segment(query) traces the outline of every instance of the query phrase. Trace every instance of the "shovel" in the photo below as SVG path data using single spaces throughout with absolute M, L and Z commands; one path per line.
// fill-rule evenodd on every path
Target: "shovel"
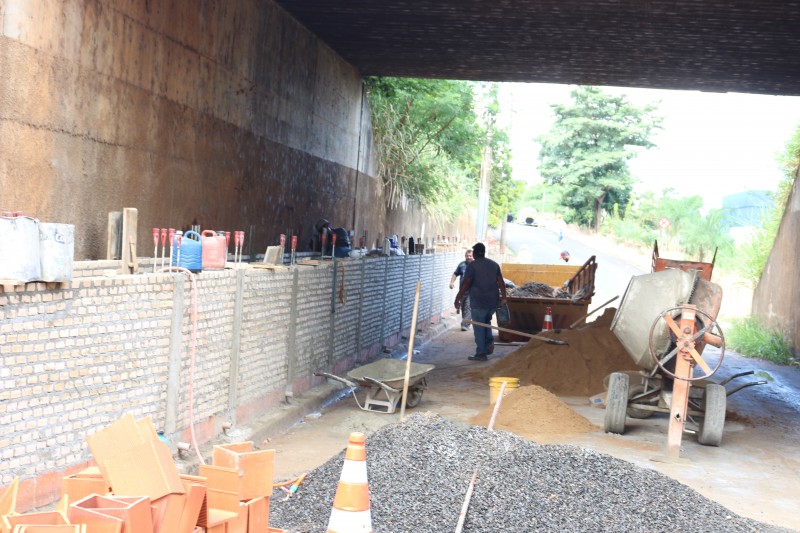
M 564 345 L 568 345 L 568 342 L 563 340 L 553 339 L 545 336 L 526 333 L 482 323 L 469 320 L 463 320 L 463 322 L 475 325 L 493 329 L 526 337 L 543 341 L 549 344 Z

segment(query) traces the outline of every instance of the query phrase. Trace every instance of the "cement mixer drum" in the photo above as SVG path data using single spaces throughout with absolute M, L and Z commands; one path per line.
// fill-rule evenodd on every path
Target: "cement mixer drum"
M 669 269 L 632 277 L 612 322 L 610 329 L 617 337 L 636 365 L 645 370 L 653 370 L 656 364 L 651 355 L 649 345 L 650 330 L 654 321 L 664 309 L 683 305 L 690 302 L 698 277 L 697 271 L 685 271 L 677 269 Z M 655 348 L 658 353 L 665 353 L 669 346 L 670 340 L 668 326 L 662 320 L 653 330 L 653 339 Z

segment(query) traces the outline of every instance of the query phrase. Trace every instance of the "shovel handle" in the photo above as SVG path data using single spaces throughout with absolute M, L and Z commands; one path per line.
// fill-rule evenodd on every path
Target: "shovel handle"
M 568 345 L 567 341 L 555 339 L 539 335 L 536 335 L 491 325 L 473 321 L 471 320 L 464 320 L 463 322 L 475 325 L 489 328 L 530 338 L 540 340 L 550 344 L 563 345 Z

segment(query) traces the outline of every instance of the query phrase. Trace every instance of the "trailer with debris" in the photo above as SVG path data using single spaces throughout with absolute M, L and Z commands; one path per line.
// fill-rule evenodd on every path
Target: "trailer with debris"
M 527 333 L 536 333 L 542 330 L 547 308 L 550 308 L 553 321 L 553 327 L 557 329 L 565 328 L 586 316 L 594 293 L 595 275 L 597 265 L 595 256 L 591 256 L 583 265 L 523 264 L 505 263 L 501 265 L 504 278 L 513 283 L 515 287 L 508 290 L 509 321 L 498 325 L 506 328 Z M 500 340 L 508 342 L 529 340 L 528 338 L 500 331 Z

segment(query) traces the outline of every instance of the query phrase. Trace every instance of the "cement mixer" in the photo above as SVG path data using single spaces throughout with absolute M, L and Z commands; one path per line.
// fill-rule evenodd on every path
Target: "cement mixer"
M 716 319 L 722 300 L 722 287 L 702 278 L 696 270 L 668 269 L 632 277 L 610 327 L 640 370 L 629 372 L 614 372 L 606 378 L 607 395 L 603 429 L 607 432 L 621 434 L 625 431 L 626 418 L 647 418 L 656 413 L 669 414 L 667 455 L 678 456 L 683 431 L 696 433 L 699 444 L 719 446 L 722 440 L 728 396 L 746 387 L 767 383 L 763 381 L 749 382 L 727 391 L 725 385 L 733 379 L 753 373 L 749 372 L 734 375 L 719 383 L 709 380 L 722 365 L 725 351 L 724 335 Z M 703 359 L 702 352 L 707 343 L 720 349 L 717 363 L 712 367 Z

